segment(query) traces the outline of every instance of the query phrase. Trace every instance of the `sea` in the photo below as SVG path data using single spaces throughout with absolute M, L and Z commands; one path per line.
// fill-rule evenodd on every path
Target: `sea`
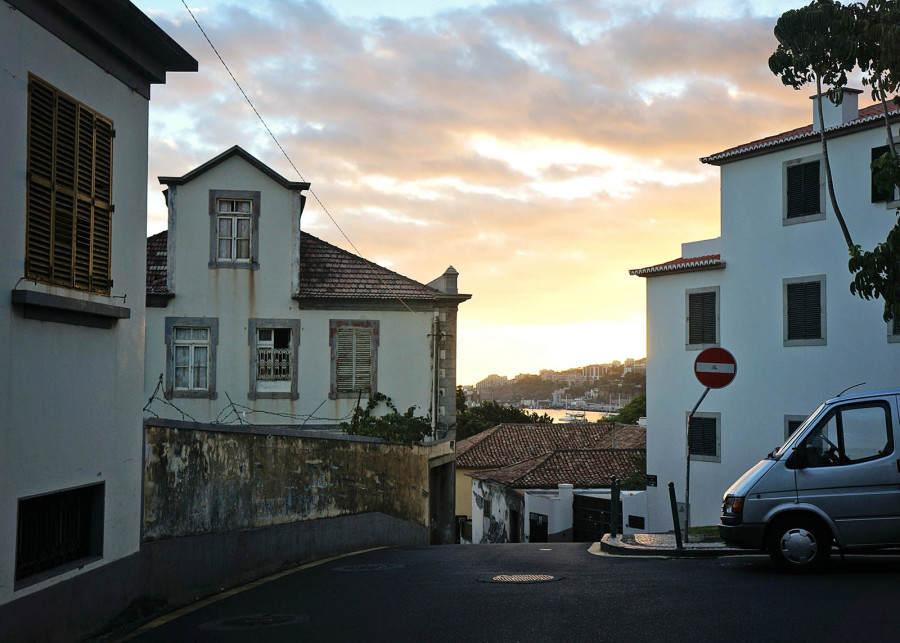
M 560 419 L 564 417 L 569 412 L 581 414 L 583 412 L 572 410 L 567 411 L 564 409 L 523 409 L 531 413 L 536 413 L 540 415 L 547 414 L 553 419 L 554 423 L 559 423 Z M 584 411 L 585 422 L 596 422 L 608 417 L 616 414 L 594 411 Z

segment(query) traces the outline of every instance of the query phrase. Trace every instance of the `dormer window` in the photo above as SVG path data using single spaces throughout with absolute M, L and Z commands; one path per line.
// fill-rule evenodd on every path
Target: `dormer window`
M 259 238 L 260 192 L 256 191 L 221 190 L 209 190 L 210 239 L 210 249 L 209 268 L 218 268 L 259 269 Z
M 251 224 L 252 202 L 247 200 L 218 199 L 217 204 L 217 260 L 224 261 L 249 262 L 251 258 Z

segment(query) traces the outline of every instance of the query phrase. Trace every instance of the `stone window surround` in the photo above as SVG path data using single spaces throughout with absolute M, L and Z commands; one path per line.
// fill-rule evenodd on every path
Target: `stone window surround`
M 248 322 L 248 344 L 250 348 L 249 373 L 249 384 L 248 399 L 252 400 L 261 399 L 299 399 L 298 381 L 299 363 L 299 352 L 301 323 L 299 319 L 250 318 Z M 291 332 L 291 391 L 257 391 L 257 354 L 255 350 L 259 329 L 276 329 L 289 328 Z
M 193 317 L 165 317 L 165 326 L 166 359 L 165 376 L 165 390 L 168 397 L 175 398 L 217 399 L 216 381 L 217 350 L 219 330 L 219 318 Z M 208 389 L 204 391 L 176 390 L 174 384 L 174 327 L 209 328 L 209 344 L 207 377 Z

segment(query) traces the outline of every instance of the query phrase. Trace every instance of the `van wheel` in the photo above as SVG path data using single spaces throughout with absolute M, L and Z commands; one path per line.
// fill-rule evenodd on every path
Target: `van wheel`
M 775 564 L 782 570 L 793 572 L 811 571 L 822 567 L 830 557 L 833 537 L 829 530 L 817 520 L 803 517 L 794 517 L 776 521 L 769 530 L 767 545 L 769 555 Z

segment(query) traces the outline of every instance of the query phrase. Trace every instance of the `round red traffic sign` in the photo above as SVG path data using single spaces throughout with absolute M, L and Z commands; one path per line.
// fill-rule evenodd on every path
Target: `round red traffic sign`
M 702 351 L 697 357 L 694 364 L 694 372 L 700 383 L 709 388 L 718 389 L 726 386 L 732 382 L 736 373 L 736 360 L 730 352 L 721 348 L 710 348 Z

